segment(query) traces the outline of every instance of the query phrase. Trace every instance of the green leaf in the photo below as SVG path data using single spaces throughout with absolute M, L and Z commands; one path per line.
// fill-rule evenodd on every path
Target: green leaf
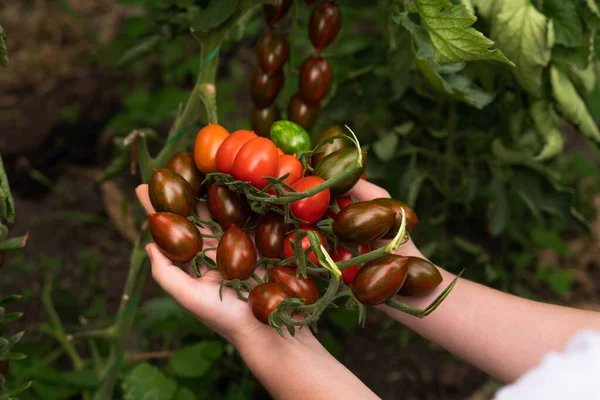
M 169 364 L 175 375 L 188 378 L 195 378 L 203 376 L 210 369 L 214 362 L 221 357 L 223 350 L 221 342 L 217 341 L 206 341 L 194 345 L 182 348 L 172 355 L 169 360 Z
M 414 0 L 414 7 L 421 17 L 421 22 L 429 34 L 435 50 L 434 55 L 435 61 L 441 64 L 480 60 L 495 60 L 515 66 L 499 49 L 489 50 L 495 43 L 481 33 L 470 26 L 478 19 L 463 5 L 453 5 L 447 0 Z
M 491 37 L 496 40 L 496 44 L 516 66 L 513 71 L 519 84 L 529 93 L 539 93 L 542 83 L 542 73 L 549 63 L 552 48 L 554 44 L 554 37 L 552 23 L 543 14 L 539 12 L 529 0 L 505 0 L 500 2 L 496 2 L 491 16 L 493 19 L 491 25 Z
M 494 99 L 494 95 L 485 91 L 474 85 L 470 79 L 465 75 L 456 73 L 465 65 L 454 65 L 450 71 L 439 67 L 434 60 L 434 49 L 425 29 L 411 21 L 407 13 L 397 13 L 393 16 L 395 23 L 400 23 L 412 34 L 412 40 L 416 55 L 415 62 L 427 80 L 435 90 L 439 91 L 480 109 L 486 106 Z
M 198 398 L 194 393 L 193 391 L 189 389 L 184 387 L 180 387 L 173 398 L 173 400 L 197 400 Z
M 540 228 L 537 227 L 532 230 L 531 235 L 533 242 L 542 248 L 551 249 L 555 251 L 562 256 L 566 256 L 568 253 L 568 246 L 565 242 L 556 231 Z
M 600 133 L 595 122 L 589 113 L 583 100 L 577 92 L 575 87 L 566 74 L 560 69 L 553 65 L 551 68 L 550 75 L 552 87 L 552 92 L 557 104 L 558 111 L 570 122 L 577 126 L 584 135 L 599 142 L 600 142 Z
M 144 56 L 149 54 L 155 50 L 161 44 L 163 39 L 161 35 L 156 34 L 147 38 L 138 44 L 131 48 L 126 51 L 117 62 L 115 66 L 119 67 L 123 66 Z
M 398 136 L 393 133 L 389 133 L 382 137 L 377 141 L 373 143 L 373 149 L 375 153 L 379 159 L 385 162 L 392 160 L 398 144 L 399 140 Z
M 579 11 L 580 5 L 580 1 L 568 0 L 544 0 L 543 5 L 543 13 L 548 17 L 552 19 L 554 27 L 556 43 L 564 45 L 568 47 L 576 47 L 586 43 L 588 39 L 584 31 L 584 25 Z
M 21 393 L 25 391 L 31 387 L 33 383 L 33 381 L 29 381 L 8 390 L 8 392 L 2 394 L 6 395 L 6 399 L 11 399 L 11 396 L 14 396 Z M 17 398 L 13 397 L 12 398 L 16 400 L 16 399 Z
M 487 215 L 489 230 L 492 236 L 497 236 L 504 232 L 509 220 L 509 205 L 506 192 L 506 186 L 504 181 L 498 177 L 494 177 L 489 187 L 490 198 L 490 202 L 488 206 L 488 211 Z
M 8 59 L 8 55 L 6 41 L 6 33 L 1 25 L 0 26 L 0 65 L 4 67 L 8 67 L 9 60 Z
M 14 302 L 18 301 L 23 297 L 20 295 L 11 295 L 4 297 L 0 298 L 0 307 L 1 307 Z
M 13 224 L 15 216 L 14 200 L 13 200 L 8 180 L 3 164 L 1 156 L 0 157 L 0 218 L 3 217 L 9 222 Z
M 537 100 L 530 107 L 530 114 L 534 122 L 535 127 L 539 135 L 543 138 L 545 143 L 543 149 L 534 159 L 541 161 L 554 157 L 562 152 L 564 145 L 564 140 L 562 134 L 559 129 L 559 124 L 558 117 L 555 112 L 553 107 L 545 100 Z
M 122 383 L 123 391 L 123 396 L 125 400 L 145 400 L 149 399 L 156 400 L 169 400 L 173 398 L 177 389 L 177 382 L 167 377 L 155 367 L 147 363 L 142 363 L 135 367 L 126 377 Z
M 13 251 L 21 249 L 26 246 L 28 238 L 28 234 L 22 236 L 13 238 L 0 242 L 0 251 L 5 252 Z
M 212 0 L 204 10 L 197 7 L 190 8 L 190 15 L 192 28 L 196 31 L 201 32 L 206 32 L 217 27 L 226 21 L 230 17 L 233 15 L 238 5 L 238 0 Z

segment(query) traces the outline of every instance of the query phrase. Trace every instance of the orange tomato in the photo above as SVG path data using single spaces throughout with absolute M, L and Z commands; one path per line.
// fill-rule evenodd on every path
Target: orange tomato
M 219 148 L 225 139 L 229 136 L 229 132 L 225 128 L 218 124 L 208 124 L 199 131 L 196 137 L 194 148 L 194 158 L 196 165 L 200 171 L 206 174 L 217 171 L 216 162 L 216 155 Z

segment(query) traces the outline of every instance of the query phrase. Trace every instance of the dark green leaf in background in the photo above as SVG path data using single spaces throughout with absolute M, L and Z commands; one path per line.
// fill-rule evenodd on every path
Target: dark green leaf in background
M 145 400 L 149 399 L 156 400 L 171 400 L 175 394 L 178 386 L 176 381 L 167 377 L 157 368 L 147 363 L 142 363 L 135 367 L 127 376 L 122 383 L 125 400 Z
M 206 32 L 220 25 L 233 15 L 238 5 L 238 0 L 212 0 L 206 8 L 202 9 L 198 7 L 194 7 L 190 8 L 190 16 L 192 27 L 196 32 Z

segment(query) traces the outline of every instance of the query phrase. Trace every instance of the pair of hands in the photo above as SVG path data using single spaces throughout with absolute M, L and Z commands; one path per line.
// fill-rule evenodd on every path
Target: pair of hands
M 219 289 L 223 279 L 218 271 L 201 268 L 201 278 L 196 278 L 172 263 L 169 259 L 164 256 L 156 244 L 152 243 L 146 246 L 146 250 L 150 259 L 152 267 L 152 275 L 155 281 L 185 309 L 206 325 L 237 347 L 247 341 L 252 341 L 254 337 L 263 340 L 278 336 L 275 330 L 269 326 L 263 324 L 254 317 L 247 303 L 239 300 L 233 289 L 224 287 L 222 302 L 219 297 Z M 361 179 L 349 194 L 361 201 L 390 196 L 387 190 Z M 141 185 L 135 190 L 139 200 L 148 214 L 155 213 L 149 198 L 147 185 Z M 397 250 L 399 254 L 410 256 L 423 256 L 410 240 Z M 198 203 L 197 212 L 200 219 L 209 220 L 210 215 L 205 205 Z M 217 239 L 210 239 L 204 238 L 204 248 L 217 247 L 218 243 Z M 301 329 L 296 336 L 312 335 L 309 329 Z M 209 234 L 215 234 L 210 228 L 202 228 L 200 233 Z M 209 251 L 206 255 L 214 259 L 217 251 Z

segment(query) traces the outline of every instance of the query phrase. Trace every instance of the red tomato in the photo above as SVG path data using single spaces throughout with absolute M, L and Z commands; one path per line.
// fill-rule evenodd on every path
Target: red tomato
M 287 236 L 284 242 L 284 254 L 285 258 L 289 258 L 294 256 L 294 252 L 292 248 L 291 243 L 294 241 L 296 232 L 293 232 Z M 318 235 L 323 246 L 325 245 L 325 240 L 321 233 L 317 230 L 313 228 L 305 226 L 301 226 L 300 230 L 317 232 Z M 302 248 L 305 252 L 310 246 L 310 242 L 308 237 L 302 238 Z M 318 261 L 315 253 L 311 251 L 308 256 L 308 257 L 314 264 L 318 265 Z
M 311 225 L 318 221 L 325 213 L 328 207 L 330 199 L 330 191 L 328 188 L 310 197 L 295 201 L 290 204 L 290 209 L 294 216 L 306 222 L 306 224 Z M 301 179 L 291 186 L 298 192 L 305 191 L 325 182 L 323 179 L 317 176 L 309 176 Z
M 336 198 L 335 201 L 340 211 L 346 207 L 351 204 L 353 204 L 352 198 L 348 195 L 344 195 Z M 332 218 L 334 218 L 337 214 L 330 209 L 328 209 L 326 213 L 326 214 Z
M 279 156 L 281 156 L 285 154 L 278 146 L 277 148 L 277 152 Z
M 341 246 L 337 246 L 334 252 L 331 253 L 331 257 L 334 262 L 340 262 L 348 260 L 355 257 L 354 256 L 351 250 L 347 248 Z M 342 269 L 342 277 L 345 283 L 350 285 L 354 279 L 354 278 L 360 269 L 360 265 L 353 265 L 353 266 Z M 358 246 L 359 254 L 361 255 L 365 254 L 371 251 L 369 244 L 361 244 Z
M 225 139 L 220 146 L 216 154 L 216 166 L 219 171 L 226 174 L 231 174 L 235 157 L 243 145 L 252 139 L 258 137 L 254 132 L 246 130 L 239 130 L 234 132 Z
M 250 184 L 258 189 L 262 189 L 270 183 L 263 177 L 275 177 L 277 172 L 278 162 L 277 148 L 271 140 L 263 137 L 256 137 L 243 145 L 237 154 L 233 163 L 232 175 L 239 180 L 252 183 Z
M 219 148 L 225 139 L 229 136 L 229 132 L 223 127 L 217 124 L 208 124 L 199 131 L 195 139 L 194 152 L 194 159 L 197 167 L 202 173 L 206 174 L 217 171 L 216 162 L 216 155 Z
M 283 181 L 289 185 L 292 185 L 302 178 L 303 172 L 303 168 L 301 163 L 295 155 L 284 155 L 279 155 L 278 162 L 278 168 L 276 177 L 279 178 L 289 173 L 290 175 Z

